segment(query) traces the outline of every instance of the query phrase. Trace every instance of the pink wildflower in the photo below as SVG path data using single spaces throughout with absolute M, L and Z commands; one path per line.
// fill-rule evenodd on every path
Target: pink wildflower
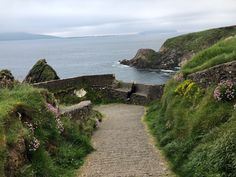
M 60 113 L 58 108 L 53 106 L 54 105 L 52 105 L 48 103 L 47 102 L 47 106 L 48 110 L 55 114 L 57 117 L 60 116 Z
M 236 96 L 236 88 L 232 81 L 228 80 L 224 81 L 221 81 L 218 85 L 214 91 L 214 97 L 217 101 L 226 100 L 224 101 L 229 101 L 233 100 Z

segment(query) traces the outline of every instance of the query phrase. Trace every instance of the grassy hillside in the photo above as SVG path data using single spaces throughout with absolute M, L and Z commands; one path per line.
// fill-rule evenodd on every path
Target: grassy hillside
M 236 173 L 236 111 L 234 108 L 234 102 L 226 102 L 216 101 L 213 97 L 214 86 L 204 90 L 200 93 L 194 91 L 190 94 L 190 98 L 186 96 L 176 94 L 175 90 L 181 83 L 174 81 L 170 81 L 166 86 L 164 95 L 161 101 L 154 103 L 149 108 L 146 119 L 155 137 L 158 139 L 159 145 L 164 151 L 166 155 L 173 164 L 173 169 L 183 177 L 233 177 Z
M 196 53 L 211 46 L 217 42 L 228 37 L 236 35 L 236 26 L 232 26 L 230 27 L 225 27 L 207 30 L 199 32 L 192 33 L 175 37 L 167 40 L 163 45 L 164 48 L 169 49 L 174 49 L 183 52 L 191 52 Z
M 18 85 L 11 89 L 0 89 L 0 170 L 0 176 L 35 177 L 57 177 L 62 176 L 66 177 L 70 176 L 74 176 L 74 172 L 83 162 L 83 157 L 93 149 L 90 144 L 90 136 L 96 120 L 92 118 L 87 122 L 80 125 L 76 124 L 67 117 L 63 117 L 59 118 L 48 108 L 48 104 L 54 105 L 54 98 L 45 90 L 37 89 L 27 85 Z
M 158 139 L 158 144 L 172 164 L 175 171 L 182 177 L 235 177 L 236 171 L 236 85 L 230 81 L 221 82 L 217 85 L 211 85 L 207 88 L 202 88 L 192 81 L 189 80 L 181 81 L 170 80 L 166 85 L 162 99 L 150 105 L 148 112 L 146 116 L 146 120 L 153 134 Z M 208 49 L 201 52 L 190 61 L 185 66 L 180 72 L 187 74 L 205 69 L 218 64 L 230 61 L 235 60 L 235 50 L 236 38 L 234 37 L 223 41 Z
M 211 47 L 200 52 L 195 56 L 185 65 L 183 67 L 181 71 L 185 74 L 188 74 L 203 70 L 216 65 L 231 61 L 236 60 L 236 37 L 230 37 L 216 44 Z

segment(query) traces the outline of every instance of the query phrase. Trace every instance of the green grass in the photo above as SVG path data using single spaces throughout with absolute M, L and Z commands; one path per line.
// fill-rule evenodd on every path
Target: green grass
M 236 61 L 236 37 L 232 37 L 218 43 L 207 49 L 200 52 L 195 56 L 185 65 L 183 67 L 181 70 L 181 72 L 185 75 L 189 74 L 206 69 L 219 64 L 226 63 L 224 62 Z
M 226 27 L 224 28 L 220 28 L 207 30 L 199 32 L 193 33 L 188 34 L 179 36 L 169 39 L 165 42 L 163 46 L 168 49 L 174 49 L 178 51 L 187 52 L 191 52 L 196 53 L 202 50 L 211 46 L 217 42 L 228 37 L 236 35 L 236 28 L 234 27 Z
M 87 122 L 76 124 L 66 116 L 61 118 L 65 129 L 62 134 L 58 130 L 54 114 L 48 111 L 46 107 L 46 102 L 53 102 L 53 96 L 45 90 L 34 88 L 28 85 L 18 85 L 11 89 L 1 89 L 0 92 L 0 176 L 10 176 L 10 173 L 14 173 L 15 176 L 24 177 L 31 177 L 35 176 L 40 177 L 69 177 L 75 176 L 75 170 L 79 168 L 83 163 L 83 159 L 87 154 L 93 150 L 92 146 L 90 144 L 90 137 L 95 126 L 95 117 L 102 117 L 97 113 L 93 113 Z M 28 162 L 19 168 L 13 171 L 5 170 L 8 157 L 9 150 L 15 147 L 18 141 L 23 138 L 25 140 L 26 146 L 26 151 L 24 152 L 27 157 Z M 32 137 L 36 137 L 40 142 L 39 148 L 35 151 L 29 151 L 29 143 L 32 139 Z M 31 132 L 24 122 L 31 122 L 35 128 L 34 132 Z M 18 113 L 22 114 L 20 118 Z
M 234 102 L 217 102 L 213 97 L 214 85 L 205 90 L 202 95 L 198 95 L 198 99 L 192 99 L 176 94 L 175 90 L 180 83 L 172 80 L 166 85 L 164 94 L 161 100 L 152 104 L 149 108 L 146 118 L 147 123 L 151 131 L 158 141 L 159 146 L 163 149 L 164 153 L 171 162 L 173 166 L 173 170 L 182 177 L 233 177 L 236 173 L 236 110 L 233 109 Z

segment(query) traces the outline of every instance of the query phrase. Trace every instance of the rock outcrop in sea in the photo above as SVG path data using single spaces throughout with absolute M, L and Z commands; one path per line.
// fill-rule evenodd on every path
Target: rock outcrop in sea
M 151 49 L 139 49 L 134 58 L 130 60 L 125 59 L 125 60 L 120 61 L 121 64 L 132 66 L 139 68 L 146 68 L 150 66 L 151 61 L 157 57 L 157 52 Z
M 196 54 L 201 51 L 210 47 L 215 44 L 221 40 L 228 38 L 228 37 L 236 35 L 236 26 L 228 26 L 230 27 L 225 27 L 213 29 L 208 30 L 179 36 L 166 40 L 159 51 L 157 52 L 151 49 L 140 49 L 134 58 L 130 60 L 125 59 L 119 62 L 122 64 L 127 65 L 138 68 L 143 69 L 163 69 L 172 70 L 177 67 L 181 67 Z
M 40 59 L 33 67 L 29 72 L 24 80 L 24 82 L 29 83 L 35 83 L 48 81 L 52 80 L 56 80 L 60 79 L 57 74 L 55 70 L 49 65 L 47 63 L 45 59 Z

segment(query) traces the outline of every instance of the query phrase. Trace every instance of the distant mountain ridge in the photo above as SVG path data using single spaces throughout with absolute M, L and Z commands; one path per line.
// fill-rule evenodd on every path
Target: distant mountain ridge
M 47 35 L 36 34 L 28 33 L 18 32 L 16 33 L 0 33 L 0 41 L 6 41 L 21 40 L 28 40 L 43 39 L 52 39 L 61 38 L 59 37 Z

